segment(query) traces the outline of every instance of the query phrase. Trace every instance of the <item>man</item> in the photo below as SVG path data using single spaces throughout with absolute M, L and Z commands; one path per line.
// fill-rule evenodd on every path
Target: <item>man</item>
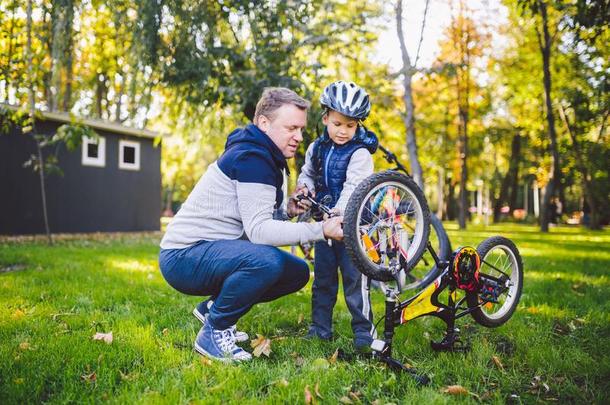
M 309 206 L 295 199 L 298 189 L 288 202 L 286 212 L 281 211 L 283 171 L 287 170 L 286 159 L 293 157 L 302 139 L 302 131 L 306 124 L 308 102 L 287 88 L 267 88 L 256 106 L 253 123 L 232 132 L 228 137 L 224 152 L 217 161 L 211 164 L 168 227 L 162 240 L 159 261 L 163 276 L 172 287 L 185 294 L 211 297 L 197 306 L 192 313 L 204 323 L 194 343 L 196 351 L 211 358 L 223 361 L 243 361 L 251 359 L 251 355 L 235 344 L 239 340 L 247 340 L 247 335 L 236 330 L 235 324 L 254 304 L 271 301 L 301 289 L 308 281 L 309 271 L 305 261 L 274 247 L 330 239 L 341 240 L 343 236 L 341 225 L 342 217 L 331 218 L 321 223 L 294 223 L 276 219 L 296 216 L 305 211 Z

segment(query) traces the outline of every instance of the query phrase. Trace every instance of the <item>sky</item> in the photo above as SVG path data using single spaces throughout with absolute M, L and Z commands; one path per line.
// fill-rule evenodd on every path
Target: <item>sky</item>
M 419 59 L 417 67 L 430 67 L 438 53 L 438 41 L 442 38 L 444 29 L 451 23 L 451 0 L 429 0 L 429 5 Z M 394 14 L 392 7 L 395 2 L 393 1 L 387 5 L 385 14 L 382 18 L 382 24 L 387 27 L 380 35 L 378 48 L 374 58 L 375 62 L 388 63 L 394 72 L 401 68 L 401 58 L 400 47 L 396 31 L 396 26 Z M 403 0 L 403 29 L 410 58 L 412 63 L 414 62 L 420 36 L 426 0 Z M 499 0 L 464 0 L 466 6 L 474 11 L 475 19 L 481 19 L 493 25 L 500 25 L 506 21 L 506 10 Z M 453 0 L 455 11 L 459 4 L 457 0 Z M 497 45 L 502 40 L 495 36 L 494 41 Z

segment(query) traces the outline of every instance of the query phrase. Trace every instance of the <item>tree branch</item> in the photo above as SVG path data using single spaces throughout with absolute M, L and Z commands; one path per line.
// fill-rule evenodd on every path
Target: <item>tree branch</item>
M 427 14 L 429 6 L 429 0 L 426 0 L 426 3 L 423 17 L 422 21 L 422 25 L 420 35 L 420 37 L 417 49 L 415 61 L 413 65 L 414 70 L 415 69 L 417 65 L 418 60 L 419 60 L 421 45 L 422 45 L 424 32 L 426 21 Z

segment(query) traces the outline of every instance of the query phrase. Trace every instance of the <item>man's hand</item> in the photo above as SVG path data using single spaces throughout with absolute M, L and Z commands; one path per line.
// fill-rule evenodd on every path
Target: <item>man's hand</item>
M 314 193 L 309 191 L 305 185 L 299 185 L 296 189 L 291 196 L 288 201 L 287 208 L 287 213 L 291 218 L 305 212 L 311 208 L 311 202 L 305 199 L 298 200 L 297 197 L 299 195 L 309 195 L 314 196 Z
M 339 216 L 335 217 L 331 217 L 323 222 L 323 228 L 324 236 L 328 239 L 333 239 L 339 241 L 343 240 L 343 231 L 342 226 L 343 220 L 343 216 Z

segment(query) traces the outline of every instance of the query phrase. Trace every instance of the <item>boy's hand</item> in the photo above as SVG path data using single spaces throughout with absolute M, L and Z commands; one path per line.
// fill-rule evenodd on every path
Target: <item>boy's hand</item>
M 343 216 L 339 216 L 335 217 L 331 217 L 323 222 L 323 228 L 324 236 L 328 239 L 333 239 L 339 241 L 343 240 L 343 231 L 342 226 L 343 220 Z
M 297 196 L 302 195 L 306 196 L 309 195 L 313 197 L 315 194 L 309 191 L 305 185 L 299 185 L 293 193 L 289 199 L 287 206 L 287 212 L 290 217 L 296 216 L 305 212 L 311 208 L 311 202 L 305 199 L 298 199 Z

